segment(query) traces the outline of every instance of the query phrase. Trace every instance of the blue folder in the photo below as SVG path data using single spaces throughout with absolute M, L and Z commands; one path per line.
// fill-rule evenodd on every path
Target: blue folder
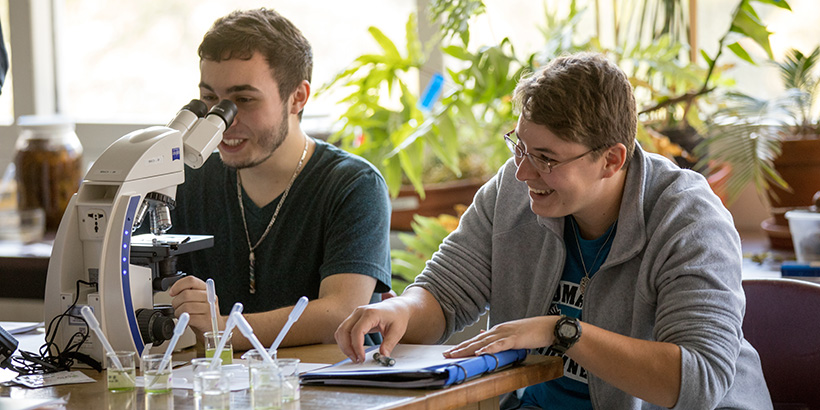
M 368 370 L 341 372 L 327 371 L 317 371 L 301 374 L 301 384 L 308 385 L 362 386 L 373 387 L 406 388 L 441 388 L 460 383 L 509 366 L 523 361 L 527 355 L 527 349 L 518 349 L 505 351 L 493 354 L 486 354 L 444 364 L 418 369 L 391 369 L 386 366 L 384 370 Z

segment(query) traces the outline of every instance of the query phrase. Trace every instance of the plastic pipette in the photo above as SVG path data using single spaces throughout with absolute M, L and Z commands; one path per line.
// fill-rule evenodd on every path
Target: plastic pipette
M 177 323 L 174 328 L 173 335 L 156 371 L 157 374 L 161 374 L 170 361 L 174 348 L 180 337 L 187 327 L 189 320 L 189 314 L 185 312 L 180 315 Z M 154 377 L 148 387 L 152 386 L 160 378 Z
M 211 320 L 214 340 L 217 340 L 218 336 L 218 324 L 216 314 L 216 302 L 215 285 L 213 280 L 214 279 L 210 278 L 206 280 L 207 300 L 210 306 Z
M 225 346 L 229 337 L 230 333 L 235 325 L 233 317 L 234 313 L 241 314 L 243 307 L 243 303 L 238 302 L 233 305 L 230 316 L 228 318 L 226 323 L 226 327 L 223 333 L 223 337 L 218 339 L 218 343 L 214 353 L 213 358 L 208 370 L 214 370 L 216 366 L 217 360 L 220 357 L 221 353 Z
M 305 309 L 308 303 L 308 299 L 306 296 L 302 296 L 298 301 L 288 316 L 288 320 L 279 333 L 271 346 L 268 350 L 268 354 L 272 356 L 277 350 L 282 341 L 292 325 L 296 322 Z
M 234 322 L 241 332 L 247 338 L 262 357 L 265 362 L 271 365 L 275 365 L 275 363 L 264 347 L 255 335 L 252 328 L 245 318 L 240 314 L 236 313 L 232 313 L 231 316 L 235 316 Z
M 140 368 L 144 368 L 144 363 L 142 359 L 144 355 L 150 354 L 150 350 L 151 350 L 153 346 L 152 342 L 148 342 L 150 343 L 145 344 L 143 351 L 139 358 L 140 362 Z
M 129 375 L 125 372 L 121 363 L 117 357 L 113 348 L 105 336 L 100 327 L 100 325 L 93 313 L 90 307 L 86 305 L 80 309 L 81 314 L 85 319 L 89 326 L 95 333 L 102 344 L 106 352 L 110 354 L 111 360 L 118 371 L 123 372 L 123 376 L 127 378 L 130 382 L 134 383 L 135 381 L 131 379 Z

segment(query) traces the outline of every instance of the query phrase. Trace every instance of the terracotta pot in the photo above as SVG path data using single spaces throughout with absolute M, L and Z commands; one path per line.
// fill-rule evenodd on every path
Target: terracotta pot
M 820 188 L 820 139 L 784 140 L 782 146 L 782 153 L 774 162 L 775 168 L 789 185 L 792 190 L 788 191 L 773 186 L 767 194 L 770 200 L 772 217 L 762 222 L 760 227 L 767 233 L 772 249 L 793 250 L 793 244 L 787 221 L 784 215 L 788 210 L 807 208 L 813 204 L 813 196 Z
M 406 186 L 401 188 L 398 196 L 392 200 L 391 230 L 412 231 L 411 224 L 414 215 L 419 214 L 423 216 L 434 217 L 444 214 L 457 215 L 455 206 L 459 204 L 470 205 L 476 192 L 487 181 L 482 179 L 468 179 L 449 182 L 425 185 L 425 200 L 421 199 L 412 186 Z

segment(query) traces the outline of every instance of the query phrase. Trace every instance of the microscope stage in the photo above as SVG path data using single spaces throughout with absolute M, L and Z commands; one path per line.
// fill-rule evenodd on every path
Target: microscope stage
M 131 242 L 131 248 L 132 258 L 135 254 L 148 255 L 155 257 L 167 257 L 212 247 L 214 243 L 212 235 L 175 235 L 169 234 L 157 236 L 149 233 L 133 236 Z

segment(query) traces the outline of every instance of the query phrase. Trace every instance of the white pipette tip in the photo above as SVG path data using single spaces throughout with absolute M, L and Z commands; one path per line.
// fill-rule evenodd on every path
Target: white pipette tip
M 306 296 L 302 296 L 297 302 L 292 311 L 289 315 L 289 318 L 293 318 L 294 321 L 299 318 L 302 313 L 305 309 L 309 301 Z
M 207 298 L 208 302 L 215 302 L 215 284 L 213 279 L 209 277 L 206 281 Z
M 90 327 L 95 333 L 102 344 L 107 353 L 114 353 L 114 350 L 105 336 L 101 328 L 99 323 L 93 313 L 90 307 L 86 305 L 80 309 L 81 314 L 84 318 Z M 122 367 L 118 360 L 114 357 L 115 365 L 119 365 L 118 369 L 122 370 Z
M 231 311 L 226 322 L 226 327 L 224 332 L 222 338 L 218 338 L 218 334 L 214 334 L 214 340 L 218 342 L 216 343 L 224 347 L 225 343 L 222 342 L 223 338 L 225 340 L 229 339 L 230 333 L 234 326 L 233 323 L 234 320 L 232 316 L 233 313 L 236 312 L 241 315 L 243 308 L 243 304 L 240 302 L 236 302 L 232 307 Z
M 156 371 L 158 374 L 161 373 L 170 361 L 172 353 L 180 337 L 187 327 L 189 320 L 189 314 L 185 312 L 180 315 L 180 316 L 174 329 L 172 338 L 169 343 Z M 159 378 L 154 378 L 149 386 L 153 385 Z
M 293 309 L 288 316 L 288 319 L 286 323 L 280 331 L 273 343 L 268 350 L 268 354 L 272 356 L 276 351 L 292 325 L 297 321 L 307 306 L 309 301 L 306 296 L 302 296 L 297 302 Z
M 262 357 L 265 362 L 272 365 L 275 365 L 275 363 L 264 347 L 255 335 L 252 328 L 245 318 L 240 313 L 233 313 L 230 315 L 235 317 L 234 322 L 241 332 L 247 338 Z
M 113 348 L 103 333 L 99 323 L 93 313 L 90 307 L 87 304 L 80 309 L 81 314 L 88 324 L 90 328 L 94 331 L 103 346 L 105 351 L 110 354 L 111 360 L 117 370 L 123 372 L 124 377 L 125 377 L 132 382 L 134 382 L 124 371 L 124 369 Z
M 99 328 L 99 324 L 90 307 L 86 305 L 80 309 L 81 314 L 91 328 L 95 330 Z
M 206 288 L 207 300 L 209 304 L 210 308 L 212 328 L 215 340 L 218 336 L 218 324 L 216 314 L 216 303 L 215 284 L 212 278 L 208 278 L 206 281 Z
M 243 310 L 243 304 L 240 302 L 236 302 L 233 306 L 231 312 L 229 313 L 239 312 L 240 314 Z

